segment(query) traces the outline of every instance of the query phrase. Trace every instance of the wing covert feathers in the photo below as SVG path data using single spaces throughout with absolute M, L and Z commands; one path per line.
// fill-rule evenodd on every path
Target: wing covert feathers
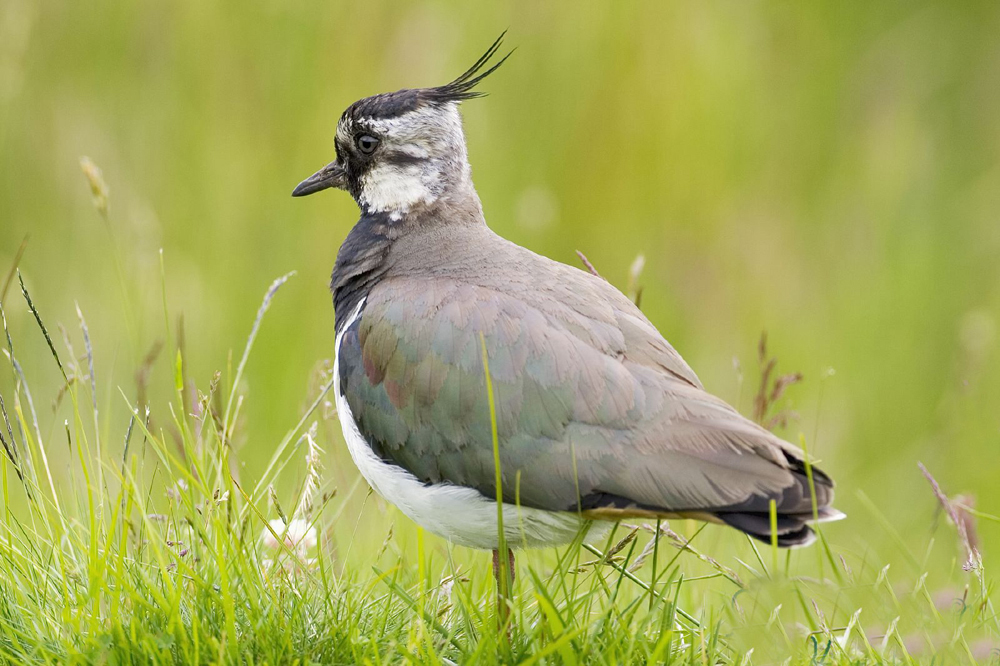
M 458 278 L 444 270 L 435 275 L 382 280 L 370 291 L 361 316 L 341 343 L 341 385 L 362 434 L 381 458 L 401 466 L 426 483 L 449 483 L 475 488 L 488 497 L 495 497 L 495 477 L 480 339 L 485 339 L 495 394 L 504 500 L 551 511 L 584 511 L 593 517 L 662 516 L 691 515 L 730 525 L 758 539 L 770 541 L 770 501 L 777 505 L 779 546 L 803 545 L 813 537 L 808 522 L 832 519 L 833 483 L 825 473 L 813 467 L 815 498 L 798 449 L 750 421 L 707 391 L 681 357 L 627 298 L 602 279 L 524 251 L 511 258 L 503 250 L 481 256 Z M 507 265 L 515 260 L 523 267 L 513 275 L 491 261 Z M 413 262 L 427 261 L 414 252 Z M 504 281 L 491 277 L 505 272 Z

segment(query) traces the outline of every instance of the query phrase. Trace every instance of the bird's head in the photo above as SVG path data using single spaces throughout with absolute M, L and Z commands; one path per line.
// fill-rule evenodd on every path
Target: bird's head
M 397 220 L 415 208 L 432 205 L 443 200 L 464 198 L 474 193 L 461 119 L 458 109 L 459 102 L 484 95 L 473 88 L 501 65 L 510 54 L 487 68 L 502 43 L 502 34 L 484 55 L 467 71 L 450 83 L 432 88 L 408 89 L 371 96 L 355 102 L 341 115 L 334 141 L 338 158 L 302 182 L 293 190 L 293 196 L 303 196 L 329 188 L 337 188 L 350 192 L 364 212 L 384 213 Z

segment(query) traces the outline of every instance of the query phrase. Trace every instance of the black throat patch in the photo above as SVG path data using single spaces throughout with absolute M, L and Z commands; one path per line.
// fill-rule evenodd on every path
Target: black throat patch
M 394 227 L 401 223 L 390 220 L 388 214 L 363 212 L 340 248 L 331 278 L 331 288 L 335 312 L 335 326 L 337 334 L 357 305 L 384 276 L 388 268 L 387 259 L 394 236 Z

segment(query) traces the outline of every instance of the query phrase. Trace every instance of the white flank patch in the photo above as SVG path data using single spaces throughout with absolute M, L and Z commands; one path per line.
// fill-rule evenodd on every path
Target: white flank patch
M 480 549 L 497 549 L 498 541 L 496 502 L 485 497 L 476 490 L 448 483 L 426 485 L 402 467 L 384 462 L 377 457 L 358 429 L 349 405 L 340 388 L 339 357 L 340 347 L 344 333 L 356 320 L 364 304 L 362 299 L 335 340 L 334 389 L 338 416 L 351 457 L 361 473 L 374 490 L 425 529 L 462 546 Z M 503 509 L 504 532 L 509 547 L 540 547 L 561 545 L 571 542 L 585 521 L 573 512 L 552 512 L 504 503 Z M 588 534 L 588 540 L 600 538 L 606 533 L 605 524 L 592 526 Z

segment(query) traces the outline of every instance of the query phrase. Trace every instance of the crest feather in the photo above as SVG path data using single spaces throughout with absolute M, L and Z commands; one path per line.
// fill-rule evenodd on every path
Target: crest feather
M 469 69 L 454 80 L 444 85 L 423 90 L 429 100 L 437 103 L 458 102 L 484 96 L 486 93 L 473 90 L 477 85 L 497 70 L 510 56 L 517 49 L 513 49 L 502 58 L 487 69 L 482 71 L 499 50 L 507 31 L 505 29 L 489 48 Z
M 400 90 L 395 92 L 378 94 L 357 101 L 344 112 L 342 119 L 383 118 L 396 117 L 416 110 L 426 105 L 440 106 L 449 103 L 463 101 L 484 96 L 486 93 L 473 90 L 479 83 L 498 69 L 515 50 L 510 51 L 501 59 L 484 70 L 500 49 L 506 32 L 505 30 L 481 57 L 465 72 L 449 83 L 436 87 Z

